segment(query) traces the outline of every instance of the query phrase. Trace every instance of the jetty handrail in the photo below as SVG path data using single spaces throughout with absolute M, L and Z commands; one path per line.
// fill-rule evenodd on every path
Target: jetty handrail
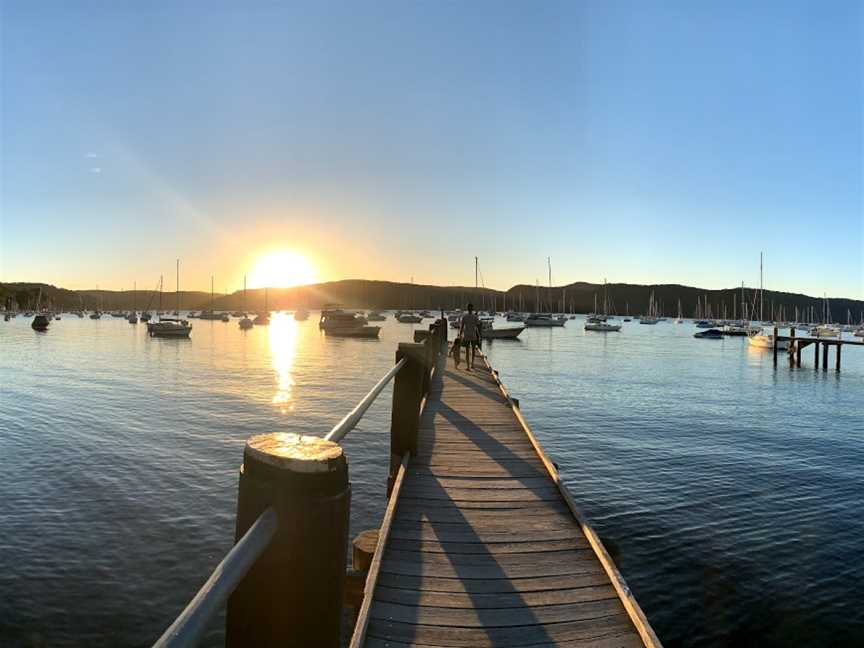
M 399 497 L 410 459 L 410 453 L 406 452 L 402 457 L 395 482 L 391 492 L 379 532 L 378 540 L 364 587 L 363 601 L 360 608 L 350 642 L 349 648 L 359 648 L 365 640 L 369 618 L 369 614 L 380 569 L 389 536 Z
M 377 397 L 386 386 L 407 363 L 407 358 L 402 358 L 391 368 L 355 407 L 352 411 L 347 414 L 324 438 L 326 440 L 338 443 L 354 428 Z
M 276 533 L 278 520 L 275 510 L 271 507 L 264 511 L 241 539 L 237 542 L 214 570 L 211 575 L 179 616 L 154 644 L 154 648 L 184 648 L 198 644 L 212 619 L 224 605 L 230 595 L 239 584 L 268 546 Z

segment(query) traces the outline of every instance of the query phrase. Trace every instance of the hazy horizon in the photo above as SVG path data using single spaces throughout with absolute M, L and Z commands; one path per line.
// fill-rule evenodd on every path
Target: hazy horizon
M 765 251 L 765 287 L 790 292 L 864 299 L 864 70 L 862 10 L 858 3 L 789 2 L 781 5 L 606 2 L 428 4 L 385 2 L 369 5 L 298 3 L 285 7 L 210 2 L 98 5 L 4 1 L 0 5 L 0 281 L 38 281 L 75 289 L 151 289 L 161 273 L 173 289 L 175 257 L 182 258 L 181 289 L 209 291 L 211 274 L 218 290 L 238 291 L 246 273 L 252 282 L 364 278 L 435 285 L 474 285 L 474 255 L 478 255 L 484 284 L 499 290 L 518 284 L 548 283 L 546 257 L 552 256 L 552 282 L 680 283 L 714 290 L 759 283 L 759 251 Z M 281 253 L 296 256 L 267 266 L 262 259 Z

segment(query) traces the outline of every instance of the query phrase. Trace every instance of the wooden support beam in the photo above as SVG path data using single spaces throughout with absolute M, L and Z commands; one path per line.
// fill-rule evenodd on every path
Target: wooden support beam
M 823 371 L 827 371 L 828 366 L 828 362 L 829 344 L 827 343 L 823 343 L 823 358 L 822 363 L 823 367 Z
M 841 352 L 842 344 L 838 343 L 836 346 L 835 371 L 839 372 L 841 368 Z
M 814 370 L 818 370 L 819 364 L 819 342 L 815 340 L 814 345 L 815 350 L 814 363 Z

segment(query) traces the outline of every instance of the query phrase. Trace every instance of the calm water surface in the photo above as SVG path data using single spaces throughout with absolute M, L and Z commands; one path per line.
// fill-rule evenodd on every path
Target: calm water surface
M 622 334 L 585 334 L 579 318 L 563 329 L 528 329 L 517 342 L 497 341 L 486 347 L 492 361 L 605 542 L 666 646 L 864 646 L 864 514 L 864 349 L 846 348 L 842 373 L 813 371 L 811 350 L 800 370 L 772 366 L 770 353 L 748 349 L 745 339 L 695 340 L 692 324 L 626 325 Z M 95 321 L 64 316 L 47 334 L 33 333 L 24 317 L 0 325 L 0 535 L 0 646 L 148 646 L 176 616 L 232 544 L 237 475 L 244 442 L 252 434 L 279 430 L 321 435 L 340 419 L 392 364 L 397 341 L 410 341 L 413 327 L 387 320 L 378 341 L 325 338 L 319 333 L 315 314 L 306 323 L 276 315 L 271 326 L 242 332 L 232 323 L 196 321 L 191 340 L 149 339 L 144 326 L 110 318 Z M 352 532 L 377 525 L 383 513 L 391 394 L 386 390 L 345 443 L 353 483 Z M 207 638 L 210 645 L 221 644 L 220 620 Z

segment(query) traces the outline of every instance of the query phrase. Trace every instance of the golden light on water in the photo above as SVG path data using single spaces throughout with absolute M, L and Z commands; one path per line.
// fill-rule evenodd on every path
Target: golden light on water
M 277 390 L 271 402 L 284 414 L 293 409 L 292 398 L 292 390 L 295 383 L 291 373 L 296 353 L 298 330 L 298 324 L 292 317 L 283 313 L 275 313 L 271 318 L 271 322 L 268 328 L 269 343 L 273 368 L 276 373 Z
M 253 288 L 261 288 L 265 287 L 284 288 L 316 282 L 316 270 L 306 257 L 293 251 L 283 250 L 268 253 L 258 258 L 252 271 L 249 285 Z

